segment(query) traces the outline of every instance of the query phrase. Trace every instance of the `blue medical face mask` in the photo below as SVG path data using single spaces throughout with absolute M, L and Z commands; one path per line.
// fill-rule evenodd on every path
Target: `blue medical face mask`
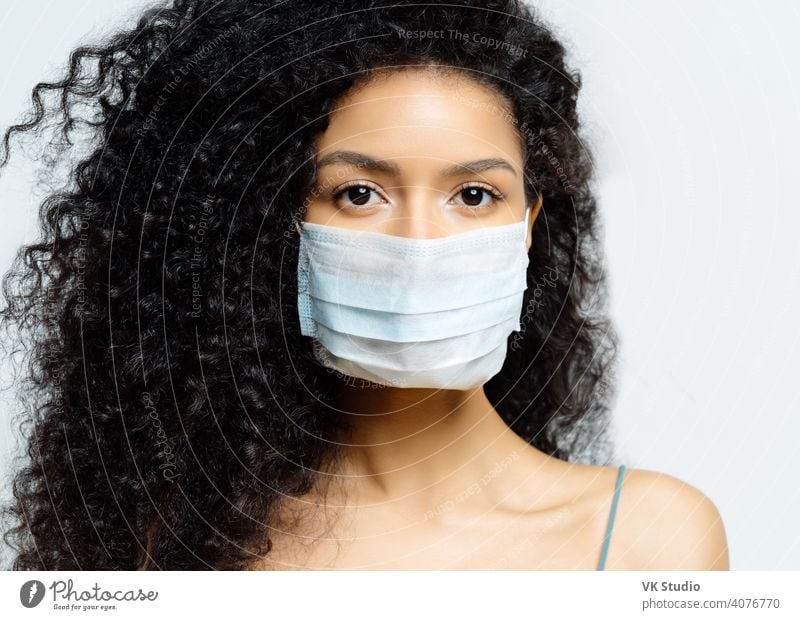
M 508 335 L 520 329 L 520 317 L 528 263 L 526 240 L 530 206 L 523 221 L 501 226 L 486 227 L 450 236 L 431 239 L 418 239 L 304 223 L 301 229 L 298 270 L 298 308 L 302 335 L 313 337 L 314 355 L 321 364 L 350 376 L 389 386 L 467 390 L 483 385 L 502 368 L 506 355 Z

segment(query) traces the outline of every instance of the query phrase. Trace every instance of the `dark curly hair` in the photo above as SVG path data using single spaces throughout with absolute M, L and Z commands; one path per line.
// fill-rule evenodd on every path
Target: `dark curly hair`
M 331 407 L 337 377 L 315 362 L 309 339 L 301 337 L 296 305 L 297 238 L 290 233 L 316 173 L 312 140 L 327 127 L 327 113 L 346 91 L 376 71 L 423 65 L 446 67 L 493 87 L 508 103 L 524 145 L 527 195 L 544 201 L 534 232 L 521 332 L 511 336 L 506 364 L 484 389 L 508 426 L 536 448 L 563 460 L 610 464 L 609 416 L 617 343 L 604 309 L 606 298 L 591 155 L 580 138 L 576 106 L 581 76 L 567 67 L 564 47 L 530 7 L 518 0 L 223 0 L 176 0 L 145 11 L 133 28 L 72 51 L 64 79 L 34 86 L 32 116 L 4 132 L 2 166 L 6 166 L 14 134 L 56 127 L 45 153 L 50 167 L 77 143 L 91 148 L 70 166 L 69 183 L 48 193 L 40 208 L 41 239 L 21 248 L 3 283 L 2 323 L 9 353 L 22 367 L 19 414 L 28 449 L 13 478 L 13 501 L 5 511 L 6 541 L 15 552 L 15 569 L 239 569 L 270 551 L 269 530 L 285 497 L 303 495 L 335 459 L 335 439 L 348 431 L 345 419 Z M 405 35 L 433 28 L 466 33 L 458 39 Z

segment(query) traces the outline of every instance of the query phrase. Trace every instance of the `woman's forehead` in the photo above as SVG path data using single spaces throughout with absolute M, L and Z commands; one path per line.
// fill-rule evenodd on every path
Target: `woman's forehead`
M 522 152 L 515 122 L 501 96 L 489 87 L 457 75 L 415 69 L 395 72 L 357 87 L 340 99 L 332 111 L 327 129 L 316 141 L 319 158 L 338 150 L 354 150 L 389 159 L 397 159 L 401 167 L 404 160 L 425 158 L 443 163 L 493 157 L 509 160 L 516 169 L 522 167 Z

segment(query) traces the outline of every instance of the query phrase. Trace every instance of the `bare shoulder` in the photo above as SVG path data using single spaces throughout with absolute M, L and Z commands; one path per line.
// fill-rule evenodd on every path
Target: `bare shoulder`
M 643 469 L 627 469 L 622 486 L 606 565 L 607 569 L 630 570 L 728 570 L 729 566 L 727 539 L 722 518 L 715 504 L 699 489 L 671 475 Z

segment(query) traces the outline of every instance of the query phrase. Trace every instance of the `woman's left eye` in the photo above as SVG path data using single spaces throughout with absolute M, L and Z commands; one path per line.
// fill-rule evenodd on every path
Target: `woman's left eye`
M 461 198 L 461 202 L 456 203 L 471 208 L 479 208 L 487 206 L 493 201 L 502 200 L 503 196 L 491 189 L 479 186 L 469 186 L 461 189 L 455 196 Z

